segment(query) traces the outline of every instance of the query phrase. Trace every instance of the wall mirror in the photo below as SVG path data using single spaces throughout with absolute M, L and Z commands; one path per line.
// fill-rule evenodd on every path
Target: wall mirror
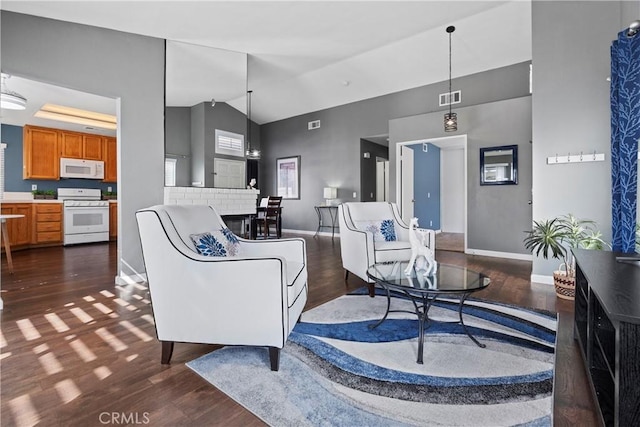
M 165 157 L 165 185 L 211 187 L 229 187 L 233 182 L 233 188 L 242 188 L 246 185 L 245 176 L 244 138 L 247 130 L 246 103 L 247 79 L 247 54 L 176 41 L 167 40 L 166 45 Z M 238 139 L 237 155 L 222 154 L 216 151 L 216 131 L 222 131 L 228 135 L 240 135 Z M 220 176 L 213 166 L 222 160 L 236 167 L 223 169 L 234 176 Z
M 480 185 L 513 185 L 517 184 L 517 179 L 518 159 L 517 155 L 518 145 L 501 146 L 480 148 Z

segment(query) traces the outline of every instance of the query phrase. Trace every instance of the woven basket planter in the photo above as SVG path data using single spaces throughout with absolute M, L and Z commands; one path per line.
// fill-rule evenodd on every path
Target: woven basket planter
M 554 271 L 553 275 L 556 294 L 558 298 L 570 300 L 574 300 L 575 296 L 575 277 L 570 276 L 569 277 L 565 271 Z

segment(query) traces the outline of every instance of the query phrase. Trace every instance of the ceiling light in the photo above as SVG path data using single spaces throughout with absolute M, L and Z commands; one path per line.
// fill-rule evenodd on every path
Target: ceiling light
M 10 76 L 6 74 L 2 74 L 1 90 L 0 101 L 0 107 L 3 109 L 20 110 L 24 110 L 26 106 L 27 99 L 23 96 L 16 92 L 9 90 L 6 86 L 6 80 L 10 78 Z
M 34 114 L 35 117 L 66 122 L 71 123 L 113 130 L 117 130 L 117 121 L 116 116 L 107 114 L 52 104 L 45 104 L 41 109 Z
M 444 115 L 444 128 L 445 132 L 457 131 L 457 114 L 452 112 L 452 93 L 451 60 L 451 35 L 455 30 L 455 26 L 447 26 L 446 31 L 449 35 L 449 102 L 449 112 Z

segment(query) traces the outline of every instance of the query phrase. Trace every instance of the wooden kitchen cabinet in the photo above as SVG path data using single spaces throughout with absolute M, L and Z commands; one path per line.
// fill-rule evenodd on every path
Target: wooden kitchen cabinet
M 83 135 L 79 133 L 67 131 L 59 131 L 60 151 L 60 156 L 66 158 L 72 158 L 83 159 Z
M 89 160 L 103 160 L 103 144 L 101 135 L 88 134 L 68 131 L 60 131 L 60 156 L 66 158 L 73 158 Z
M 3 203 L 1 207 L 1 213 L 7 215 L 24 215 L 24 218 L 16 218 L 8 219 L 6 223 L 10 242 L 11 248 L 28 245 L 31 243 L 32 217 L 32 203 Z
M 103 137 L 103 148 L 103 159 L 105 163 L 104 172 L 104 182 L 117 182 L 117 141 L 115 137 Z
M 61 243 L 63 239 L 62 203 L 33 203 L 33 213 L 34 219 L 33 224 L 34 228 L 33 233 L 33 244 Z
M 117 240 L 118 230 L 117 210 L 118 206 L 116 202 L 110 202 L 109 207 L 109 240 Z
M 99 135 L 87 134 L 83 134 L 83 159 L 92 160 L 103 160 L 103 137 Z
M 26 125 L 23 129 L 23 179 L 36 179 L 59 180 L 59 133 L 56 129 L 43 128 Z

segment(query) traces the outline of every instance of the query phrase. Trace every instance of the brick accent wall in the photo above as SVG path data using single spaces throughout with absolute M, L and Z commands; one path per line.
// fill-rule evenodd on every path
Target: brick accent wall
M 193 187 L 164 187 L 164 204 L 203 204 L 212 206 L 219 215 L 240 215 L 254 213 L 256 212 L 257 200 L 260 190 L 241 189 L 206 188 Z

